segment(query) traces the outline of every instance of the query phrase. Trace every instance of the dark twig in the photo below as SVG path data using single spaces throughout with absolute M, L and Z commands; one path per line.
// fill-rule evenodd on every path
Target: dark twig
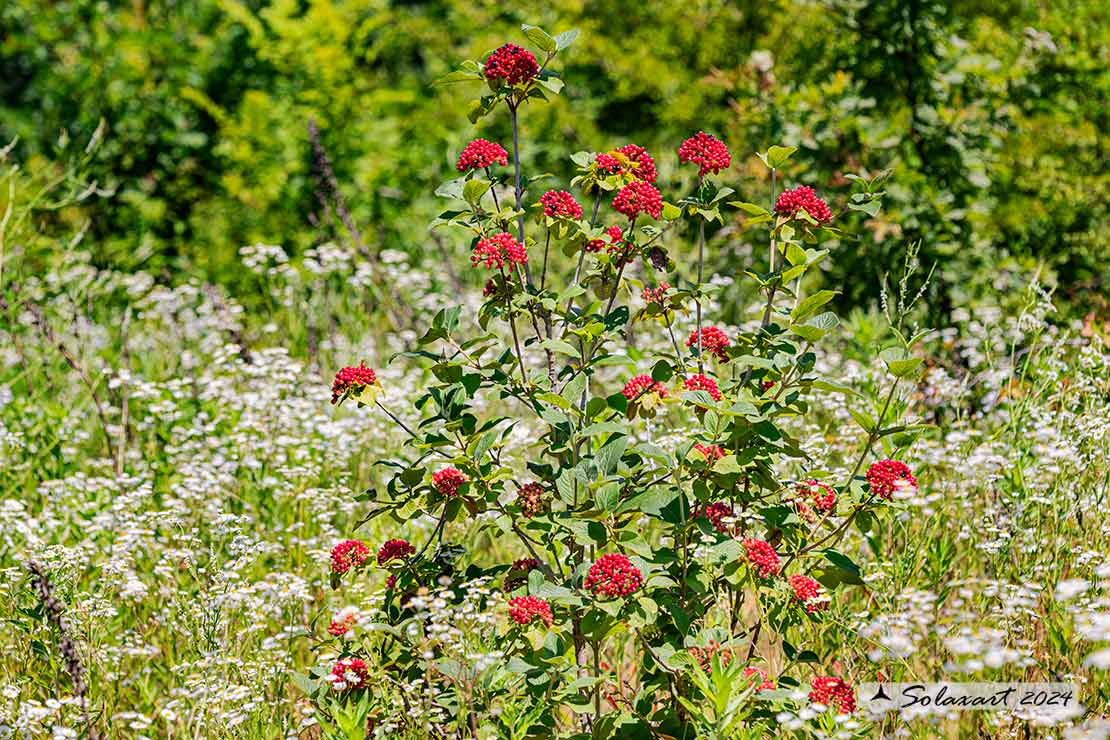
M 92 379 L 55 333 L 48 323 L 37 305 L 28 301 L 25 304 L 32 316 L 33 322 L 46 341 L 57 349 L 70 367 L 79 377 L 89 391 L 95 406 L 107 447 L 110 460 L 116 461 L 116 454 L 104 409 Z
M 384 279 L 378 273 L 375 267 L 375 257 L 366 245 L 358 228 L 346 204 L 330 161 L 321 141 L 320 134 L 314 118 L 310 117 L 307 123 L 309 139 L 313 150 L 315 170 L 320 183 L 325 186 L 335 205 L 335 210 L 349 233 L 358 252 L 371 268 L 370 275 L 377 288 L 385 292 L 392 303 L 388 307 L 393 316 L 394 322 L 398 327 L 406 325 L 412 317 L 407 305 Z M 395 311 L 400 311 L 403 315 L 397 317 Z
M 31 574 L 31 581 L 45 613 L 46 620 L 57 633 L 59 649 L 65 662 L 66 671 L 70 677 L 74 695 L 78 698 L 88 738 L 92 740 L 99 740 L 100 734 L 91 724 L 88 712 L 87 685 L 85 679 L 86 673 L 75 644 L 69 635 L 64 609 L 60 601 L 54 596 L 49 577 L 41 565 L 36 560 L 28 560 L 24 565 Z

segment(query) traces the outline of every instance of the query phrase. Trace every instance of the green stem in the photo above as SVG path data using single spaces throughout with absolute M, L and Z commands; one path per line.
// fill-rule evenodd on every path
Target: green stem
M 512 126 L 515 179 L 515 204 L 517 212 L 518 239 L 522 244 L 525 242 L 524 217 L 522 206 L 522 197 L 523 193 L 519 152 L 519 137 L 517 109 L 516 105 L 509 105 Z M 531 279 L 528 264 L 524 262 L 524 269 L 527 282 L 531 287 Z
M 699 373 L 704 373 L 704 362 L 702 348 L 702 307 L 700 296 L 703 278 L 704 249 L 705 241 L 705 219 L 701 218 L 699 224 L 698 257 L 697 282 L 697 293 L 695 294 L 697 339 L 697 361 Z

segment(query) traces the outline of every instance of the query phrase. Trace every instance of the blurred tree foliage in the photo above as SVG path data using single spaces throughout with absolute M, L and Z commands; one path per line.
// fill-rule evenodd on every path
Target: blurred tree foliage
M 236 248 L 250 242 L 280 243 L 295 252 L 331 235 L 337 225 L 317 194 L 305 119 L 315 116 L 355 217 L 374 246 L 442 259 L 424 226 L 435 211 L 431 191 L 454 174 L 453 159 L 464 142 L 478 135 L 508 143 L 507 121 L 492 116 L 471 127 L 461 106 L 467 91 L 428 85 L 461 58 L 479 58 L 507 39 L 522 43 L 521 22 L 582 32 L 564 72 L 570 95 L 528 112 L 522 135 L 566 145 L 529 150 L 528 169 L 568 176 L 570 152 L 636 142 L 661 159 L 663 181 L 673 180 L 674 146 L 699 127 L 721 134 L 738 157 L 731 172 L 746 199 L 768 199 L 770 186 L 752 153 L 777 143 L 800 146 L 786 184 L 813 184 L 835 204 L 843 201 L 848 174 L 893 168 L 885 210 L 874 217 L 853 213 L 841 222 L 861 237 L 841 242 L 835 279 L 846 284 L 845 305 L 873 302 L 885 271 L 918 239 L 923 262 L 938 264 L 931 305 L 943 311 L 1041 266 L 1085 306 L 1084 290 L 1106 287 L 1100 248 L 1107 243 L 1110 28 L 1098 0 L 903 0 L 736 2 L 732 0 L 552 0 L 541 8 L 493 1 L 388 2 L 384 0 L 6 0 L 0 9 L 0 138 L 20 137 L 14 153 L 29 167 L 52 160 L 59 137 L 84 140 L 104 118 L 109 128 L 90 174 L 116 195 L 94 207 L 91 238 L 98 260 L 176 275 L 187 270 L 236 287 Z M 744 231 L 740 222 L 723 227 L 717 266 L 727 272 L 745 269 Z

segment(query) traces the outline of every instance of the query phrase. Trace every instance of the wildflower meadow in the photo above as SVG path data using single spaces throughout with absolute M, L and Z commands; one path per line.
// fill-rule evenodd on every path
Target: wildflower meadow
M 306 189 L 294 208 L 315 235 L 306 246 L 278 229 L 234 245 L 232 257 L 137 236 L 127 258 L 101 248 L 97 213 L 121 206 L 157 219 L 177 206 L 96 170 L 122 122 L 109 120 L 58 142 L 54 157 L 25 156 L 16 136 L 0 155 L 0 738 L 121 738 L 562 740 L 820 738 L 1104 738 L 1110 735 L 1110 339 L 1101 260 L 1083 270 L 1086 298 L 1050 260 L 998 262 L 961 281 L 942 263 L 955 247 L 916 225 L 900 163 L 872 168 L 853 150 L 833 172 L 820 165 L 811 127 L 800 117 L 771 134 L 738 136 L 712 113 L 678 131 L 660 116 L 581 135 L 538 123 L 553 110 L 602 117 L 621 101 L 590 82 L 602 27 L 551 25 L 500 22 L 495 43 L 451 51 L 420 84 L 393 94 L 452 97 L 438 114 L 453 132 L 431 183 L 416 176 L 388 186 L 358 178 L 341 156 L 359 129 L 330 114 L 303 116 L 303 164 L 267 184 Z M 1067 684 L 1067 697 L 988 712 L 941 706 L 875 711 L 862 684 Z M 261 219 L 266 185 L 226 176 L 247 219 Z M 226 3 L 237 24 L 282 32 L 277 10 Z M 412 167 L 400 139 L 375 167 Z M 225 157 L 242 157 L 229 137 L 212 143 Z M 417 197 L 406 213 L 381 203 Z

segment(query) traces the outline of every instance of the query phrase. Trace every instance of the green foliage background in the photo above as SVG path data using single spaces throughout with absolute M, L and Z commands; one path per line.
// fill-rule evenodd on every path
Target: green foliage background
M 306 119 L 315 116 L 352 210 L 373 249 L 395 248 L 441 260 L 424 225 L 435 214 L 434 187 L 454 174 L 453 159 L 464 142 L 478 135 L 508 143 L 508 125 L 502 116 L 467 125 L 463 103 L 471 91 L 429 85 L 462 58 L 478 58 L 508 39 L 521 43 L 520 22 L 583 32 L 564 68 L 568 95 L 528 111 L 523 136 L 563 145 L 527 146 L 527 170 L 569 175 L 569 153 L 639 143 L 657 156 L 664 181 L 673 177 L 674 147 L 699 127 L 720 134 L 738 156 L 730 174 L 746 199 L 768 198 L 762 167 L 749 153 L 777 144 L 797 145 L 798 183 L 814 185 L 837 206 L 847 191 L 844 174 L 894 168 L 884 212 L 866 222 L 847 220 L 862 238 L 840 244 L 834 281 L 845 285 L 844 305 L 865 304 L 876 299 L 882 274 L 917 239 L 925 265 L 937 264 L 930 303 L 937 311 L 974 303 L 978 296 L 1038 269 L 1087 310 L 1107 276 L 1098 256 L 1110 233 L 1107 225 L 1110 33 L 1098 1 L 846 0 L 760 2 L 633 0 L 553 0 L 542 5 L 479 1 L 257 0 L 7 0 L 0 11 L 0 138 L 19 137 L 15 156 L 30 169 L 69 156 L 58 151 L 59 140 L 85 141 L 103 118 L 109 127 L 91 172 L 114 196 L 87 208 L 95 254 L 103 263 L 158 270 L 168 276 L 199 275 L 244 293 L 249 285 L 237 267 L 238 246 L 261 241 L 299 251 L 333 235 L 315 193 Z M 720 251 L 716 268 L 734 272 L 746 268 L 743 248 Z M 725 225 L 741 248 L 746 237 L 739 222 Z

